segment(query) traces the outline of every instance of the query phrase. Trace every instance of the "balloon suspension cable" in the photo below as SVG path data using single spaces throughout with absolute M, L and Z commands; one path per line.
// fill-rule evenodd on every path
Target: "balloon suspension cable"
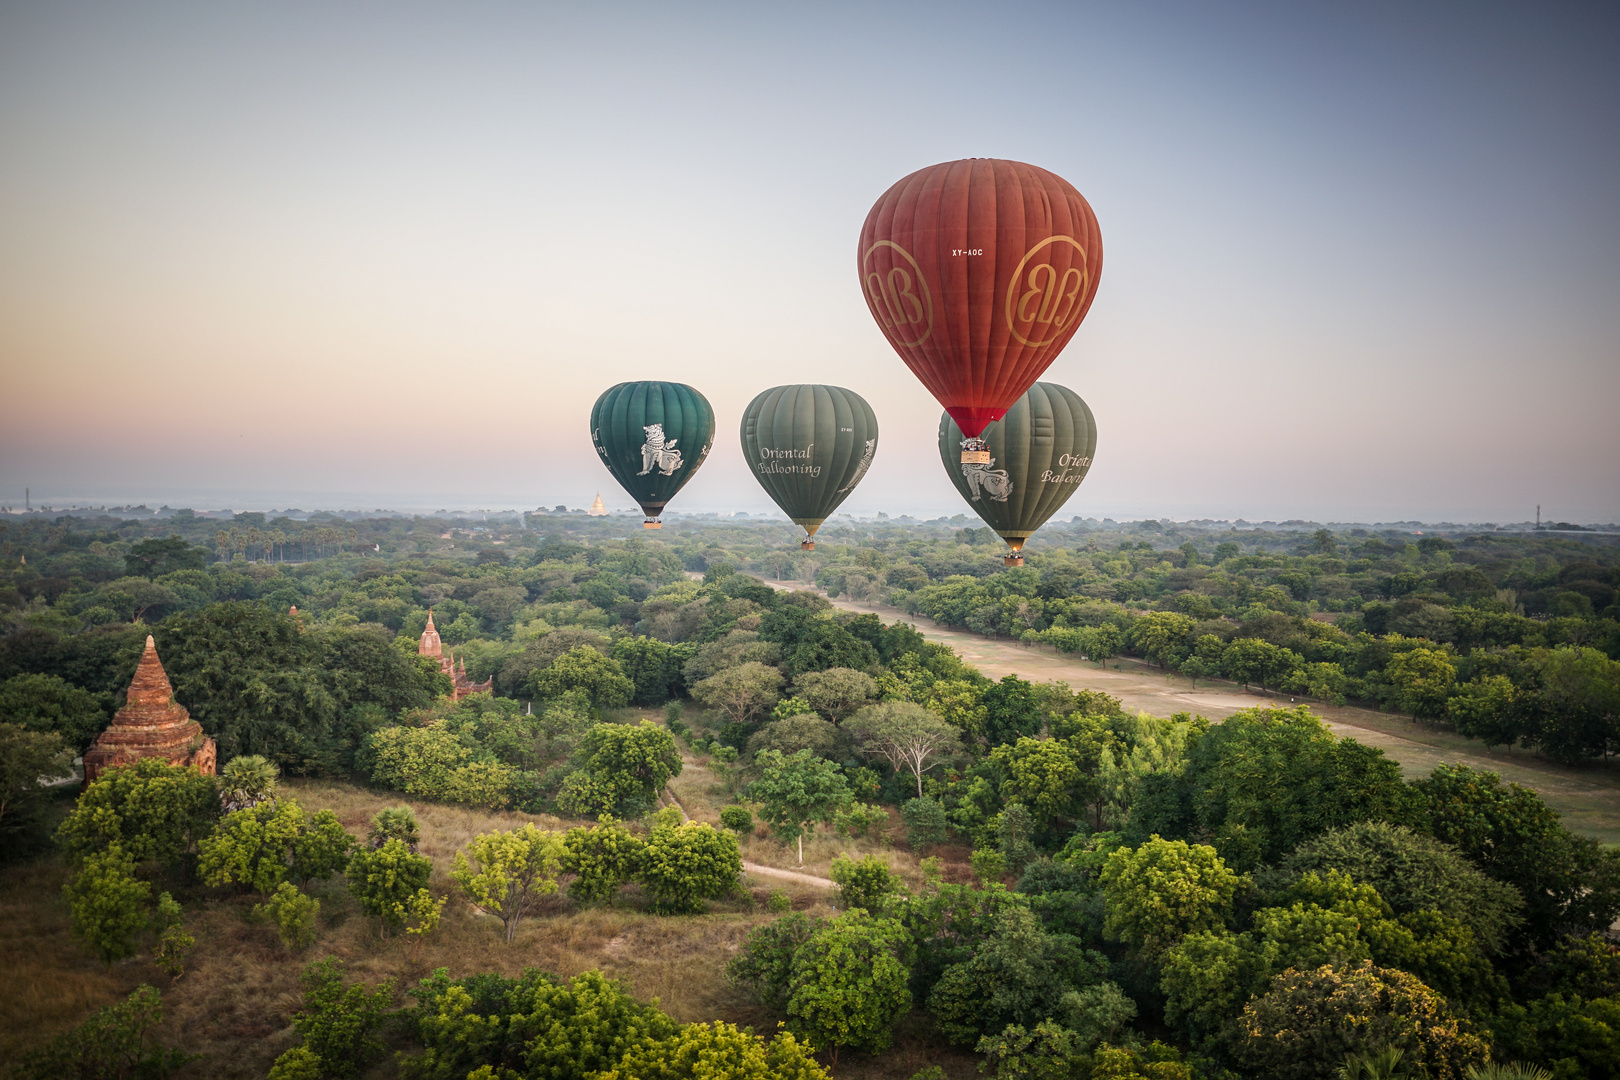
M 662 522 L 657 518 L 653 517 L 649 517 L 644 520 L 643 529 L 662 529 Z
M 978 464 L 987 466 L 992 463 L 987 441 L 980 437 L 970 437 L 962 440 L 960 461 L 964 464 Z

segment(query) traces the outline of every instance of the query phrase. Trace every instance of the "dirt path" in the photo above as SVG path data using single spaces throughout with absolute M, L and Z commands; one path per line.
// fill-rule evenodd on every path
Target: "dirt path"
M 1336 733 L 1379 748 L 1398 763 L 1409 778 L 1426 774 L 1440 763 L 1458 763 L 1499 773 L 1504 779 L 1531 788 L 1563 816 L 1568 828 L 1610 844 L 1620 844 L 1620 773 L 1600 766 L 1561 768 L 1525 750 L 1492 749 L 1449 732 L 1428 729 L 1401 716 L 1300 698 Z M 840 610 L 876 614 L 885 621 L 911 622 L 926 639 L 951 645 L 963 659 L 993 679 L 1012 673 L 1031 681 L 1060 680 L 1073 687 L 1100 690 L 1120 699 L 1126 709 L 1164 716 L 1183 711 L 1223 720 L 1241 708 L 1286 705 L 1297 700 L 1286 695 L 1263 695 L 1223 681 L 1200 680 L 1197 686 L 1181 674 L 1164 674 L 1141 662 L 1123 657 L 1110 660 L 1107 667 L 1066 656 L 1047 646 L 1029 647 L 940 626 L 887 605 L 831 600 Z M 804 589 L 805 585 L 761 580 L 779 590 Z
M 745 873 L 782 880 L 829 890 L 839 888 L 834 882 L 826 878 L 802 872 L 767 866 L 743 860 L 742 866 Z M 673 806 L 679 809 L 684 819 L 690 820 L 690 815 L 678 795 L 667 785 L 660 797 L 660 802 L 665 806 Z M 694 758 L 683 753 L 683 760 L 688 767 L 700 767 Z

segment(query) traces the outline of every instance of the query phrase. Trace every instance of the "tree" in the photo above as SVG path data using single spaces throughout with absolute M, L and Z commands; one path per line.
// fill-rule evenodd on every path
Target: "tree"
M 661 705 L 682 692 L 685 684 L 681 669 L 691 653 L 690 646 L 672 644 L 647 636 L 623 637 L 612 646 L 611 657 L 619 663 L 623 672 L 635 685 L 632 704 L 651 706 Z
M 823 924 L 823 920 L 811 918 L 801 913 L 791 913 L 750 930 L 736 955 L 727 963 L 727 979 L 734 985 L 751 993 L 773 1014 L 785 1017 L 793 973 L 793 959 L 798 950 Z
M 184 931 L 182 908 L 167 891 L 159 895 L 151 923 L 156 940 L 153 951 L 153 962 L 173 979 L 182 975 L 186 955 L 195 943 L 194 937 Z
M 475 904 L 501 919 L 505 928 L 505 940 L 511 944 L 522 918 L 540 896 L 554 893 L 557 889 L 557 874 L 562 864 L 564 845 L 558 834 L 540 830 L 531 822 L 519 829 L 477 835 L 469 844 L 467 849 L 457 853 L 451 877 Z M 476 869 L 468 857 L 468 852 L 476 862 Z
M 845 909 L 861 908 L 876 916 L 882 916 L 893 898 L 905 895 L 904 884 L 883 860 L 874 855 L 868 855 L 857 861 L 841 853 L 832 861 L 829 876 L 839 887 L 838 905 Z
M 1000 793 L 1004 800 L 1021 804 L 1031 809 L 1042 828 L 1080 817 L 1086 804 L 1094 801 L 1098 792 L 1095 777 L 1098 755 L 1087 746 L 1083 734 L 1067 739 L 1049 739 L 1019 738 L 1016 744 L 997 746 L 989 756 L 1004 772 Z
M 1469 737 L 1481 739 L 1487 746 L 1510 745 L 1518 740 L 1522 734 L 1515 708 L 1519 693 L 1512 680 L 1502 674 L 1478 678 L 1461 685 L 1455 694 L 1447 700 L 1447 713 L 1458 733 Z
M 1444 716 L 1447 701 L 1456 684 L 1456 669 L 1444 651 L 1424 648 L 1414 648 L 1394 655 L 1386 667 L 1384 675 L 1396 690 L 1398 701 L 1415 719 Z
M 330 956 L 307 966 L 300 977 L 305 996 L 305 1008 L 293 1016 L 293 1024 L 303 1038 L 305 1048 L 318 1056 L 323 1075 L 342 1078 L 355 1076 L 362 1066 L 381 1053 L 383 1046 L 374 1033 L 384 1020 L 385 1010 L 393 1001 L 395 982 L 391 977 L 372 987 L 360 983 L 344 985 L 340 961 Z
M 1239 638 L 1229 643 L 1221 655 L 1221 668 L 1228 677 L 1240 681 L 1246 689 L 1252 684 L 1259 684 L 1263 690 L 1280 684 L 1283 679 L 1298 666 L 1299 658 L 1293 651 L 1260 638 Z
M 441 967 L 412 992 L 422 1003 L 416 1032 L 426 1052 L 401 1061 L 401 1075 L 412 1080 L 490 1080 L 497 1076 L 580 1078 L 599 1076 L 619 1063 L 630 1050 L 659 1042 L 677 1034 L 677 1025 L 653 1005 L 642 1005 L 597 971 L 588 971 L 565 981 L 530 967 L 519 979 L 486 973 L 452 981 Z M 655 1072 L 631 1073 L 638 1078 L 660 1076 Z
M 843 727 L 866 756 L 887 760 L 897 773 L 902 771 L 914 777 L 919 798 L 923 796 L 922 777 L 960 751 L 959 730 L 928 710 L 909 702 L 897 701 L 868 706 L 860 710 Z
M 1104 931 L 1110 938 L 1138 947 L 1150 956 L 1157 956 L 1186 935 L 1221 927 L 1240 883 L 1239 876 L 1230 870 L 1212 847 L 1165 840 L 1155 836 L 1135 850 L 1120 847 L 1109 855 L 1101 872 L 1101 889 L 1106 905 Z
M 215 831 L 199 844 L 199 872 L 206 884 L 216 886 L 235 884 L 267 897 L 290 874 L 304 884 L 313 878 L 328 878 L 344 870 L 355 843 L 331 810 L 323 809 L 308 820 L 296 800 L 264 802 L 226 814 Z
M 986 690 L 981 698 L 985 711 L 983 732 L 989 745 L 993 747 L 1038 734 L 1042 725 L 1038 700 L 1034 685 L 1013 675 L 1007 675 Z
M 775 750 L 790 755 L 802 749 L 809 749 L 818 756 L 833 760 L 843 760 L 849 744 L 848 736 L 839 728 L 812 711 L 769 722 L 748 738 L 747 747 L 749 754 L 756 757 L 765 750 Z
M 673 736 L 665 729 L 644 720 L 637 725 L 601 724 L 592 727 L 585 738 L 582 749 L 586 757 L 585 769 L 593 780 L 603 785 L 612 792 L 615 808 L 632 803 L 643 805 L 652 804 L 670 779 L 681 774 L 682 761 Z
M 205 567 L 207 560 L 206 550 L 190 544 L 179 535 L 159 539 L 149 539 L 134 543 L 125 557 L 125 573 L 130 576 L 144 577 L 150 579 L 177 571 L 189 569 L 200 570 Z
M 628 704 L 636 689 L 634 683 L 625 674 L 619 662 L 587 646 L 581 646 L 559 656 L 533 676 L 535 698 L 548 700 L 562 697 L 572 691 L 584 692 L 594 708 L 617 708 Z
M 691 688 L 693 698 L 708 707 L 722 711 L 735 723 L 748 723 L 769 710 L 779 698 L 784 679 L 778 670 L 756 661 L 749 661 L 721 671 L 694 684 Z
M 1196 625 L 1188 616 L 1173 612 L 1151 612 L 1137 619 L 1131 628 L 1131 644 L 1140 654 L 1165 669 L 1191 639 Z
M 0 723 L 0 836 L 13 851 L 21 847 L 19 839 L 37 827 L 45 803 L 46 791 L 40 784 L 42 778 L 69 775 L 72 769 L 72 751 L 64 747 L 62 737 L 54 733 L 31 731 L 10 723 Z
M 721 1021 L 687 1024 L 675 1035 L 657 1042 L 642 1043 L 631 1048 L 616 1067 L 598 1075 L 598 1080 L 828 1080 L 829 1074 L 813 1059 L 811 1045 L 797 1041 L 791 1033 L 781 1031 L 769 1040 Z
M 1239 1020 L 1239 1060 L 1259 1073 L 1282 1080 L 1327 1080 L 1348 1055 L 1396 1047 L 1426 1076 L 1442 1080 L 1462 1080 L 1470 1066 L 1482 1065 L 1488 1057 L 1488 1045 L 1453 1015 L 1445 1000 L 1409 973 L 1362 964 L 1351 967 L 1324 966 L 1311 971 L 1290 971 L 1276 977 L 1267 992 L 1246 1004 Z
M 651 901 L 650 909 L 659 914 L 686 914 L 700 911 L 704 902 L 727 894 L 735 888 L 743 867 L 736 836 L 728 830 L 717 830 L 708 824 L 689 821 L 678 825 L 663 825 L 652 830 L 638 860 L 636 877 Z
M 411 852 L 402 841 L 392 838 L 376 849 L 360 849 L 349 860 L 347 875 L 350 890 L 360 902 L 363 911 L 379 918 L 382 935 L 387 938 L 390 929 L 399 926 L 398 909 L 413 897 L 418 890 L 426 887 L 431 873 L 431 860 Z
M 876 698 L 878 693 L 877 683 L 868 674 L 848 668 L 834 667 L 823 670 L 805 673 L 796 679 L 794 689 L 796 694 L 803 697 L 816 710 L 829 720 L 839 723 L 857 709 Z
M 1068 935 L 1048 933 L 1023 903 L 1006 903 L 999 911 L 987 912 L 975 920 L 980 928 L 969 957 L 946 967 L 932 989 L 927 1003 L 945 1037 L 957 1045 L 974 1046 L 982 1036 L 1000 1034 L 1010 1023 L 1031 1026 L 1044 1019 L 1063 1015 L 1065 996 L 1084 987 L 1103 985 L 1108 968 L 1106 957 L 1082 947 L 1079 940 Z
M 633 879 L 641 859 L 645 843 L 612 817 L 603 814 L 597 826 L 570 829 L 563 837 L 564 852 L 560 868 L 577 876 L 569 888 L 570 896 L 582 903 L 605 903 L 611 900 L 623 884 Z
M 55 733 L 77 754 L 82 754 L 107 724 L 109 718 L 93 694 L 54 675 L 38 674 L 21 674 L 0 682 L 0 717 L 7 723 L 40 733 Z
M 69 1078 L 113 1078 L 136 1077 L 166 1080 L 200 1056 L 150 1045 L 148 1034 L 162 1023 L 161 997 L 155 988 L 142 984 L 123 1001 L 94 1011 L 81 1025 L 22 1057 L 13 1067 L 15 1080 L 65 1080 Z
M 72 812 L 56 832 L 58 843 L 73 858 L 82 858 L 117 842 L 135 862 L 157 861 L 169 866 L 177 866 L 213 828 L 221 810 L 213 780 L 188 767 L 168 765 L 153 759 L 143 759 L 133 764 L 106 770 L 84 790 Z
M 921 797 L 906 801 L 901 808 L 901 815 L 906 827 L 908 841 L 914 851 L 921 853 L 944 842 L 948 823 L 945 807 L 934 799 Z
M 1433 836 L 1454 847 L 1494 879 L 1515 887 L 1526 899 L 1524 936 L 1540 948 L 1550 947 L 1561 935 L 1605 932 L 1620 913 L 1620 853 L 1605 850 L 1594 840 L 1573 834 L 1561 825 L 1558 815 L 1534 793 L 1516 784 L 1504 784 L 1498 774 L 1457 765 L 1442 765 L 1413 785 L 1427 800 L 1427 812 Z
M 893 1022 L 910 1007 L 909 971 L 904 961 L 912 947 L 910 934 L 896 920 L 875 918 L 864 910 L 844 911 L 808 939 L 794 954 L 787 1006 L 788 1029 L 814 1047 L 831 1048 L 835 1062 L 840 1047 L 853 1046 L 877 1052 L 889 1046 Z
M 780 842 L 798 842 L 799 862 L 803 864 L 802 835 L 817 822 L 829 822 L 835 810 L 851 801 L 853 797 L 846 779 L 835 764 L 815 756 L 809 750 L 803 750 L 786 757 L 778 751 L 764 751 L 755 762 L 763 769 L 761 777 L 749 786 L 749 796 L 762 804 L 762 815 Z
M 312 944 L 318 935 L 319 901 L 306 895 L 290 882 L 282 882 L 265 903 L 254 908 L 254 914 L 273 923 L 284 946 L 290 950 L 300 950 Z
M 275 799 L 279 770 L 272 762 L 260 755 L 241 755 L 232 759 L 220 771 L 216 779 L 223 809 L 227 812 L 248 808 Z
M 1465 923 L 1489 952 L 1504 950 L 1510 931 L 1522 921 L 1523 897 L 1512 887 L 1491 879 L 1452 847 L 1400 825 L 1379 822 L 1361 822 L 1326 833 L 1302 844 L 1281 865 L 1289 873 L 1340 871 L 1362 884 L 1372 886 L 1397 914 L 1434 910 Z
M 147 907 L 151 898 L 151 885 L 135 879 L 135 862 L 115 841 L 99 852 L 88 855 L 75 875 L 63 889 L 72 919 L 73 933 L 110 965 L 116 961 L 135 954 L 134 938 L 148 925 Z

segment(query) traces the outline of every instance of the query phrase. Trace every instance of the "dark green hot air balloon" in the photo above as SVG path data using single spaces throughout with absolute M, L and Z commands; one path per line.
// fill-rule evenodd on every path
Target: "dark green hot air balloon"
M 801 546 L 808 551 L 814 548 L 813 536 L 823 521 L 846 499 L 865 475 L 873 459 L 878 439 L 877 421 L 869 404 L 858 394 L 840 387 L 812 383 L 774 387 L 757 395 L 744 411 L 740 432 L 743 452 L 756 479 L 783 511 L 810 534 Z
M 645 528 L 661 528 L 658 518 L 668 502 L 698 470 L 711 449 L 715 427 L 713 410 L 705 397 L 688 385 L 670 382 L 648 381 L 621 383 L 610 388 L 597 399 L 591 414 L 591 438 L 603 462 L 618 482 L 642 508 L 646 516 Z
M 939 430 L 939 451 L 946 471 L 965 500 L 1014 552 L 1004 560 L 1009 567 L 1023 564 L 1021 550 L 1028 538 L 1069 499 L 1089 471 L 1096 445 L 1096 428 L 1091 410 L 1075 392 L 1054 383 L 1038 382 L 1001 419 L 988 425 L 983 432 L 991 458 L 989 465 L 961 463 L 960 456 L 965 436 L 949 414 L 942 414 Z

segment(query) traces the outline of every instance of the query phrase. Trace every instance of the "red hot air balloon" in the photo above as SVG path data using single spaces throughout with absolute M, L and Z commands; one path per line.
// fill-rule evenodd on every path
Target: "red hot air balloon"
M 873 206 L 862 228 L 857 256 L 867 305 L 891 345 L 971 441 L 1002 416 L 1031 387 L 1069 341 L 1091 306 L 1102 269 L 1102 249 L 1098 223 L 1090 206 L 1075 188 L 1052 172 L 1021 162 L 976 158 L 943 163 L 919 170 L 894 184 Z M 963 450 L 963 462 L 977 461 L 988 452 L 972 444 Z

